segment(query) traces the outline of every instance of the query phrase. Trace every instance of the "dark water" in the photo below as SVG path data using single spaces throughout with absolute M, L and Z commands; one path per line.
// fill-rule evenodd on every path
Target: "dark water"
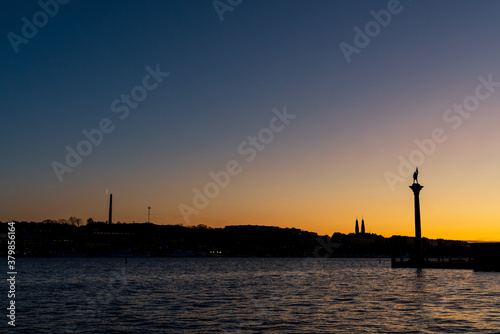
M 123 259 L 22 259 L 18 260 L 16 333 L 302 333 L 444 333 L 500 333 L 500 273 L 484 273 L 465 270 L 439 270 L 391 269 L 389 261 L 372 259 L 129 259 L 127 264 Z M 8 319 L 4 318 L 1 331 L 6 328 Z

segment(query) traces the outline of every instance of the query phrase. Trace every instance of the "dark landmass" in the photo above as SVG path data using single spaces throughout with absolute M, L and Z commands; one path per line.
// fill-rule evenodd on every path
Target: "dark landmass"
M 16 257 L 112 257 L 116 256 L 139 257 L 409 257 L 414 250 L 414 237 L 400 236 L 385 237 L 368 233 L 349 234 L 335 233 L 331 236 L 320 236 L 315 233 L 293 228 L 283 228 L 268 226 L 245 225 L 239 226 L 227 226 L 223 228 L 212 228 L 202 225 L 190 227 L 179 225 L 158 225 L 150 223 L 126 223 L 108 224 L 104 222 L 95 222 L 89 219 L 86 225 L 81 225 L 81 220 L 70 219 L 61 223 L 53 220 L 47 220 L 43 222 L 16 222 Z M 469 258 L 471 254 L 470 244 L 466 242 L 439 239 L 435 240 L 423 238 L 424 256 L 430 258 Z M 0 254 L 6 255 L 7 250 L 7 223 L 0 223 Z

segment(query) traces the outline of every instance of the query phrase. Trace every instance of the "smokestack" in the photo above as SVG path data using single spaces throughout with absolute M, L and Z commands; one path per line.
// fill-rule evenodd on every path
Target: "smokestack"
M 108 224 L 111 224 L 112 222 L 112 194 L 110 194 L 110 198 L 109 211 L 109 215 Z

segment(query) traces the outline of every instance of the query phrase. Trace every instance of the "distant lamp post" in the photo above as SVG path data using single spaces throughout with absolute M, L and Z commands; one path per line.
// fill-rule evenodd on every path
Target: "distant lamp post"
M 149 205 L 148 208 L 148 221 L 146 222 L 150 223 L 150 211 L 151 207 Z

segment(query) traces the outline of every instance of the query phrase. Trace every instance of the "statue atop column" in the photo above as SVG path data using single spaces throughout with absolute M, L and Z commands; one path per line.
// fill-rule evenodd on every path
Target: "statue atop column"
M 418 184 L 418 167 L 416 167 L 416 171 L 413 174 L 413 183 L 416 184 L 414 183 Z
M 414 194 L 415 218 L 415 255 L 411 257 L 419 269 L 422 265 L 423 257 L 422 250 L 421 227 L 420 209 L 419 198 L 419 193 L 423 187 L 423 186 L 418 183 L 418 166 L 413 174 L 413 183 L 410 187 Z

